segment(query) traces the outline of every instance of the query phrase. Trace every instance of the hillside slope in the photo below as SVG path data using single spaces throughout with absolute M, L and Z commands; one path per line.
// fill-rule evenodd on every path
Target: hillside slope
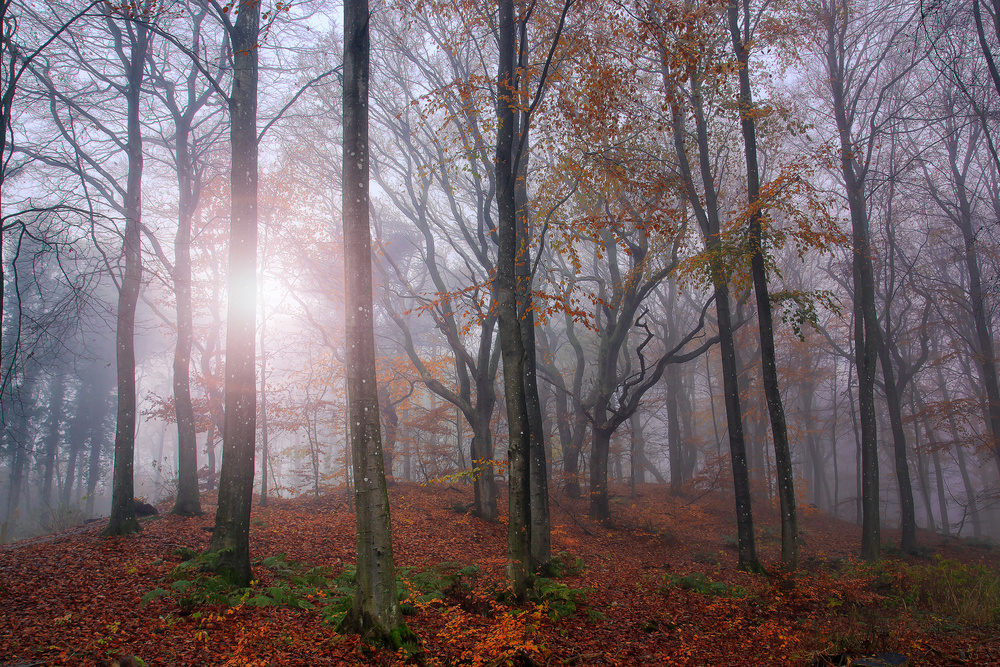
M 613 504 L 614 526 L 595 525 L 586 518 L 584 502 L 557 497 L 553 505 L 553 553 L 561 553 L 559 577 L 540 582 L 538 600 L 518 607 L 501 602 L 506 526 L 485 523 L 464 512 L 473 498 L 469 487 L 398 485 L 391 489 L 395 546 L 411 627 L 423 641 L 423 659 L 427 665 L 846 665 L 866 654 L 900 654 L 914 665 L 1000 665 L 998 554 L 988 547 L 921 533 L 925 555 L 868 567 L 850 558 L 861 540 L 856 526 L 813 511 L 803 516 L 803 568 L 789 578 L 749 575 L 736 571 L 731 502 L 717 492 L 698 498 L 673 498 L 661 486 L 641 485 L 634 500 L 623 486 Z M 189 519 L 161 515 L 143 521 L 143 533 L 129 538 L 98 538 L 102 522 L 0 548 L 0 665 L 115 664 L 133 655 L 146 665 L 387 665 L 405 662 L 406 657 L 362 650 L 355 636 L 338 636 L 333 627 L 340 594 L 351 586 L 343 570 L 353 561 L 354 520 L 344 492 L 319 499 L 277 500 L 265 509 L 254 508 L 251 539 L 257 582 L 249 591 L 218 591 L 184 560 L 209 545 L 215 499 L 204 498 L 205 516 Z M 760 500 L 755 508 L 761 552 L 769 568 L 776 570 L 779 544 L 775 511 Z

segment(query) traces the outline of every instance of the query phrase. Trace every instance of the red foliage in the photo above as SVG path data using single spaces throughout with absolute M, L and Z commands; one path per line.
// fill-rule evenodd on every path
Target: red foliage
M 483 572 L 472 591 L 456 591 L 437 602 L 420 605 L 407 622 L 423 641 L 427 665 L 513 665 L 823 665 L 821 655 L 833 656 L 838 643 L 860 627 L 883 632 L 886 649 L 907 655 L 918 665 L 997 664 L 1000 648 L 995 629 L 949 631 L 904 608 L 888 617 L 881 607 L 884 583 L 847 559 L 859 542 L 859 528 L 818 513 L 804 518 L 803 570 L 790 578 L 771 578 L 737 572 L 735 551 L 726 546 L 725 536 L 734 533 L 731 502 L 717 492 L 694 500 L 670 497 L 663 486 L 639 485 L 640 498 L 617 497 L 613 503 L 614 528 L 591 525 L 584 515 L 585 501 L 559 498 L 553 506 L 553 546 L 582 558 L 588 568 L 559 580 L 573 588 L 591 589 L 575 614 L 553 621 L 543 606 L 527 605 L 516 615 L 493 595 L 503 580 L 506 529 L 502 521 L 491 525 L 457 511 L 472 499 L 470 487 L 398 485 L 391 490 L 395 547 L 399 564 L 419 569 L 447 561 L 479 565 Z M 101 522 L 0 548 L 0 655 L 7 664 L 103 665 L 133 654 L 149 665 L 312 665 L 403 664 L 403 656 L 362 651 L 355 636 L 339 636 L 312 611 L 275 607 L 210 607 L 184 613 L 173 598 L 163 597 L 140 606 L 140 597 L 157 587 L 180 560 L 171 553 L 180 546 L 202 551 L 209 545 L 212 512 L 188 520 L 168 515 L 145 520 L 143 533 L 129 538 L 98 538 Z M 289 560 L 331 567 L 335 574 L 354 559 L 354 519 L 343 491 L 319 499 L 273 500 L 267 509 L 255 508 L 250 537 L 255 561 L 283 552 Z M 669 577 L 699 573 L 745 595 L 712 596 L 669 583 Z M 770 536 L 778 516 L 760 501 L 761 551 L 777 570 L 778 542 Z M 995 568 L 996 555 L 969 548 L 960 551 L 937 536 L 921 535 L 921 541 L 952 559 L 989 558 Z M 258 564 L 254 573 L 266 587 L 272 572 Z

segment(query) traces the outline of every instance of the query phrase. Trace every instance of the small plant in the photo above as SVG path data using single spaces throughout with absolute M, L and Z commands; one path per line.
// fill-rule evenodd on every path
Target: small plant
M 962 625 L 981 627 L 994 627 L 1000 623 L 1000 575 L 981 565 L 966 565 L 958 562 L 937 557 L 935 564 L 907 568 L 917 605 L 935 615 Z
M 692 556 L 692 560 L 697 563 L 715 566 L 719 565 L 719 559 L 717 554 L 713 552 L 700 551 L 694 553 Z
M 584 573 L 587 568 L 585 563 L 582 558 L 573 556 L 569 551 L 560 551 L 557 555 L 550 560 L 546 567 L 544 574 L 553 578 L 562 578 L 568 576 L 578 576 Z
M 453 512 L 463 515 L 467 514 L 474 506 L 474 503 L 470 503 L 457 500 L 451 503 L 450 508 Z
M 993 551 L 997 549 L 997 543 L 989 538 L 978 538 L 974 537 L 972 538 L 966 538 L 957 543 L 965 546 L 987 551 Z
M 678 589 L 687 590 L 707 596 L 721 596 L 735 598 L 745 597 L 747 593 L 743 586 L 731 586 L 723 582 L 715 582 L 702 573 L 697 573 L 689 575 L 666 575 L 660 592 L 666 592 L 671 589 Z
M 548 578 L 540 577 L 535 579 L 533 587 L 527 591 L 527 599 L 532 602 L 547 607 L 549 618 L 554 621 L 570 616 L 577 612 L 577 605 L 585 603 L 589 589 L 574 589 L 563 583 Z

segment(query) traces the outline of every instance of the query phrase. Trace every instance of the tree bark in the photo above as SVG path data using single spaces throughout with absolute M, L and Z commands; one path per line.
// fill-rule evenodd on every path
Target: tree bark
M 249 0 L 241 0 L 235 25 L 229 29 L 234 61 L 233 83 L 229 99 L 231 161 L 230 184 L 232 198 L 229 249 L 229 296 L 226 348 L 223 451 L 216 518 L 210 552 L 214 554 L 214 567 L 219 574 L 235 585 L 248 586 L 252 576 L 249 552 L 249 526 L 253 492 L 256 426 L 256 267 L 258 162 L 257 131 L 257 101 L 260 5 Z
M 756 132 L 755 112 L 749 75 L 749 53 L 745 45 L 750 36 L 749 0 L 742 0 L 744 23 L 742 37 L 739 26 L 739 7 L 734 0 L 728 10 L 729 24 L 733 48 L 739 64 L 740 91 L 738 104 L 745 150 L 746 172 L 750 213 L 749 226 L 752 277 L 756 300 L 761 353 L 762 377 L 773 438 L 782 529 L 782 566 L 787 571 L 796 570 L 798 558 L 798 533 L 794 487 L 794 476 L 785 416 L 777 373 L 773 323 L 766 270 L 762 247 L 762 218 Z
M 763 571 L 756 550 L 749 479 L 741 402 L 739 391 L 739 368 L 734 341 L 728 282 L 723 266 L 721 245 L 718 195 L 712 172 L 712 155 L 703 108 L 700 74 L 691 71 L 689 78 L 691 87 L 690 98 L 695 118 L 700 179 L 704 188 L 704 204 L 695 186 L 693 174 L 687 155 L 684 120 L 679 107 L 673 110 L 673 139 L 685 189 L 688 205 L 692 206 L 699 223 L 710 260 L 711 279 L 713 284 L 723 373 L 723 387 L 729 437 L 737 522 L 739 568 L 751 571 Z M 666 63 L 663 74 L 666 82 Z
M 877 426 L 874 395 L 879 339 L 879 327 L 877 319 L 868 214 L 864 191 L 866 167 L 858 168 L 853 143 L 852 124 L 848 119 L 848 103 L 839 38 L 838 22 L 847 18 L 832 15 L 838 9 L 831 9 L 830 15 L 826 16 L 826 59 L 834 116 L 840 138 L 841 171 L 844 181 L 852 223 L 852 267 L 854 290 L 854 328 L 855 360 L 858 378 L 858 400 L 861 437 L 862 534 L 861 557 L 872 562 L 880 556 L 879 466 L 877 448 Z
M 547 469 L 544 436 L 544 423 L 537 383 L 535 327 L 535 313 L 532 305 L 531 242 L 530 214 L 527 191 L 528 142 L 529 120 L 522 112 L 519 119 L 519 132 L 514 132 L 522 149 L 514 189 L 517 220 L 517 255 L 515 268 L 519 319 L 524 357 L 523 366 L 526 416 L 529 434 L 528 448 L 530 525 L 530 544 L 533 569 L 545 567 L 551 559 L 551 545 Z M 521 23 L 522 61 L 525 56 L 526 26 Z M 524 70 L 526 62 L 519 65 Z
M 49 404 L 49 412 L 47 422 L 47 432 L 43 455 L 43 481 L 41 493 L 41 503 L 48 508 L 52 508 L 52 486 L 55 464 L 61 438 L 60 430 L 64 415 L 64 404 L 66 379 L 64 375 L 55 375 L 51 381 Z
M 175 257 L 173 274 L 177 319 L 177 338 L 173 363 L 173 385 L 178 435 L 178 479 L 177 496 L 171 512 L 183 516 L 196 516 L 202 513 L 198 486 L 196 433 L 190 387 L 190 368 L 193 332 L 190 248 L 192 225 L 196 200 L 193 190 L 189 144 L 190 127 L 187 117 L 175 121 L 176 134 L 177 170 L 179 194 L 178 227 L 175 237 Z
M 355 629 L 365 641 L 373 641 L 395 649 L 416 643 L 416 638 L 403 622 L 397 598 L 389 504 L 384 468 L 380 427 L 373 321 L 371 246 L 369 219 L 369 33 L 370 17 L 367 0 L 346 0 L 344 7 L 344 76 L 343 99 L 344 118 L 342 207 L 343 211 L 346 335 L 345 369 L 347 378 L 349 432 L 354 473 L 357 562 L 357 583 L 351 611 L 343 623 L 343 627 Z
M 139 531 L 140 527 L 134 509 L 134 482 L 133 473 L 136 412 L 135 350 L 134 343 L 135 315 L 142 279 L 141 241 L 140 236 L 141 214 L 141 185 L 143 158 L 139 107 L 145 60 L 149 42 L 149 30 L 140 23 L 130 24 L 131 50 L 128 60 L 127 87 L 125 94 L 127 102 L 127 141 L 128 169 L 125 202 L 125 228 L 124 245 L 125 267 L 119 291 L 116 339 L 116 355 L 118 382 L 118 402 L 114 457 L 111 515 L 102 535 L 128 535 Z M 107 22 L 114 31 L 118 29 L 110 17 Z
M 879 349 L 891 430 L 893 438 L 893 446 L 895 469 L 899 490 L 901 513 L 901 536 L 900 549 L 908 554 L 916 548 L 916 529 L 915 506 L 907 456 L 906 436 L 902 420 L 900 390 L 896 382 L 895 371 L 890 355 L 889 344 L 883 339 Z
M 530 538 L 530 438 L 525 401 L 524 375 L 525 359 L 517 301 L 516 268 L 517 213 L 515 195 L 513 153 L 515 110 L 519 102 L 515 85 L 515 26 L 512 0 L 499 0 L 499 60 L 497 82 L 497 111 L 498 117 L 496 165 L 499 246 L 494 284 L 494 299 L 497 309 L 508 425 L 509 507 L 508 516 L 507 579 L 515 599 L 522 600 L 528 587 L 532 568 Z

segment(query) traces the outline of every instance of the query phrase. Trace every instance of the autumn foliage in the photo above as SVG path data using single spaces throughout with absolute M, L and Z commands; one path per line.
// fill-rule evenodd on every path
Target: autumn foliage
M 561 554 L 524 605 L 512 605 L 503 594 L 506 526 L 482 521 L 466 513 L 473 495 L 470 486 L 397 484 L 391 491 L 394 543 L 401 572 L 399 590 L 409 625 L 421 639 L 427 665 L 839 665 L 868 653 L 898 653 L 921 665 L 994 664 L 1000 659 L 998 553 L 984 545 L 921 534 L 925 555 L 864 566 L 851 558 L 859 528 L 814 511 L 803 517 L 803 568 L 787 578 L 737 572 L 730 501 L 724 492 L 691 489 L 688 498 L 669 497 L 665 486 L 639 485 L 639 497 L 629 498 L 625 487 L 613 489 L 613 526 L 600 526 L 585 519 L 585 501 L 560 498 L 553 506 L 553 552 Z M 111 665 L 133 655 L 148 665 L 404 665 L 411 656 L 374 652 L 335 632 L 336 595 L 354 560 L 353 518 L 346 494 L 340 490 L 315 499 L 278 500 L 254 513 L 250 530 L 255 584 L 194 600 L 184 560 L 208 546 L 212 512 L 193 520 L 163 514 L 146 520 L 140 536 L 98 539 L 99 523 L 0 549 L 0 655 L 13 664 Z M 765 562 L 775 570 L 779 546 L 776 511 L 760 501 L 759 541 Z

